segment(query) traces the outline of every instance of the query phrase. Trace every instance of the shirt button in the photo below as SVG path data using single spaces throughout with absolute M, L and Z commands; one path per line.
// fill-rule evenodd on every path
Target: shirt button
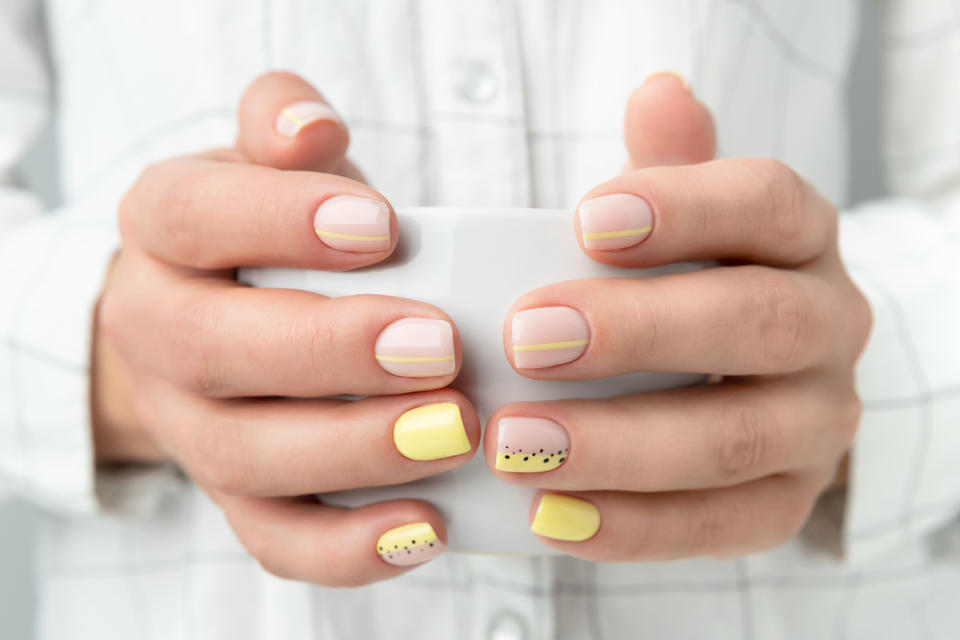
M 488 630 L 487 637 L 488 640 L 524 640 L 527 636 L 527 630 L 522 618 L 516 613 L 509 611 L 498 613 L 492 620 Z
M 498 92 L 498 81 L 487 65 L 477 62 L 465 64 L 462 70 L 458 90 L 459 95 L 467 101 L 479 104 L 488 102 L 495 98 Z

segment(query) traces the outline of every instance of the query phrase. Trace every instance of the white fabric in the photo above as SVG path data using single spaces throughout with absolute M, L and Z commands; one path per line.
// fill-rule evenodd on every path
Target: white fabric
M 848 499 L 824 499 L 803 535 L 778 551 L 730 560 L 699 559 L 661 564 L 592 564 L 566 559 L 445 556 L 397 580 L 353 590 L 322 589 L 273 579 L 246 557 L 218 511 L 191 484 L 168 469 L 94 479 L 86 406 L 90 318 L 101 279 L 116 243 L 112 220 L 117 199 L 147 162 L 233 141 L 235 106 L 245 84 L 267 67 L 291 68 L 321 87 L 352 127 L 352 157 L 393 203 L 571 207 L 588 187 L 617 173 L 624 158 L 620 127 L 624 98 L 647 73 L 664 68 L 680 71 L 717 116 L 722 154 L 775 156 L 794 166 L 837 204 L 845 204 L 847 133 L 843 91 L 857 23 L 856 4 L 831 0 L 690 0 L 685 2 L 393 0 L 337 2 L 50 0 L 44 5 L 49 47 L 44 49 L 36 1 L 6 0 L 0 10 L 0 305 L 0 481 L 46 507 L 38 580 L 41 638 L 473 638 L 488 637 L 955 638 L 960 627 L 956 604 L 960 586 L 960 348 L 960 195 L 960 11 L 944 0 L 903 0 L 884 3 L 885 164 L 895 197 L 845 211 L 841 243 L 848 266 L 874 305 L 875 329 L 859 372 L 866 413 L 855 447 Z M 13 170 L 51 107 L 58 118 L 62 208 L 48 212 L 16 185 Z

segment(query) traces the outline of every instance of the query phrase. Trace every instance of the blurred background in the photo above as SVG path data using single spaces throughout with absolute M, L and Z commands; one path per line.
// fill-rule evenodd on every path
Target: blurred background
M 850 203 L 854 203 L 883 195 L 885 191 L 879 159 L 879 106 L 876 99 L 880 79 L 878 29 L 874 4 L 870 2 L 861 2 L 861 39 L 855 56 L 852 80 L 847 90 L 850 122 L 851 172 Z M 34 598 L 32 576 L 34 537 L 38 515 L 32 506 L 16 500 L 3 501 L 0 497 L 0 639 L 7 640 L 32 638 Z M 54 135 L 51 129 L 37 144 L 24 166 L 21 175 L 21 179 L 53 206 L 57 201 L 54 147 Z

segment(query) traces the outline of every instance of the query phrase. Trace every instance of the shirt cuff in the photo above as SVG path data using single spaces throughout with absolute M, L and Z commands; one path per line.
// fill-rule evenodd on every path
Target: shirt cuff
M 956 517 L 960 510 L 960 475 L 955 471 L 960 458 L 960 374 L 960 283 L 957 279 L 960 244 L 948 231 L 947 216 L 915 201 L 891 200 L 866 204 L 841 218 L 841 252 L 850 274 L 871 303 L 875 319 L 871 339 L 858 365 L 858 386 L 865 410 L 852 451 L 843 536 L 845 561 L 855 565 L 868 563 L 918 542 Z
M 67 209 L 52 215 L 37 214 L 28 221 L 6 229 L 0 249 L 0 329 L 3 341 L 0 351 L 0 427 L 0 481 L 17 494 L 41 506 L 68 515 L 90 514 L 103 508 L 96 491 L 95 466 L 90 424 L 89 373 L 93 312 L 109 263 L 119 243 L 113 219 L 94 218 L 78 209 Z

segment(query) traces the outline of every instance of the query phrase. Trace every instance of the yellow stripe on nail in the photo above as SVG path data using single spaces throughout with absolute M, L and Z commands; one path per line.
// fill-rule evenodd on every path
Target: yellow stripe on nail
M 652 230 L 652 226 L 648 226 L 646 227 L 624 230 L 604 232 L 588 233 L 583 234 L 583 239 L 601 239 L 622 237 L 646 234 Z
M 298 130 L 303 127 L 305 123 L 291 111 L 285 107 L 281 109 L 281 113 L 295 124 Z
M 391 236 L 368 236 L 344 234 L 327 231 L 319 229 L 315 229 L 315 233 L 320 237 L 326 237 L 340 239 L 362 241 L 389 241 Z
M 451 361 L 455 359 L 455 356 L 425 357 L 413 357 L 391 356 L 385 356 L 376 354 L 375 357 L 378 361 L 391 362 L 438 362 Z
M 559 342 L 545 343 L 530 345 L 515 345 L 513 348 L 514 352 L 539 351 L 566 348 L 587 345 L 590 339 L 582 339 L 580 340 L 567 341 Z

